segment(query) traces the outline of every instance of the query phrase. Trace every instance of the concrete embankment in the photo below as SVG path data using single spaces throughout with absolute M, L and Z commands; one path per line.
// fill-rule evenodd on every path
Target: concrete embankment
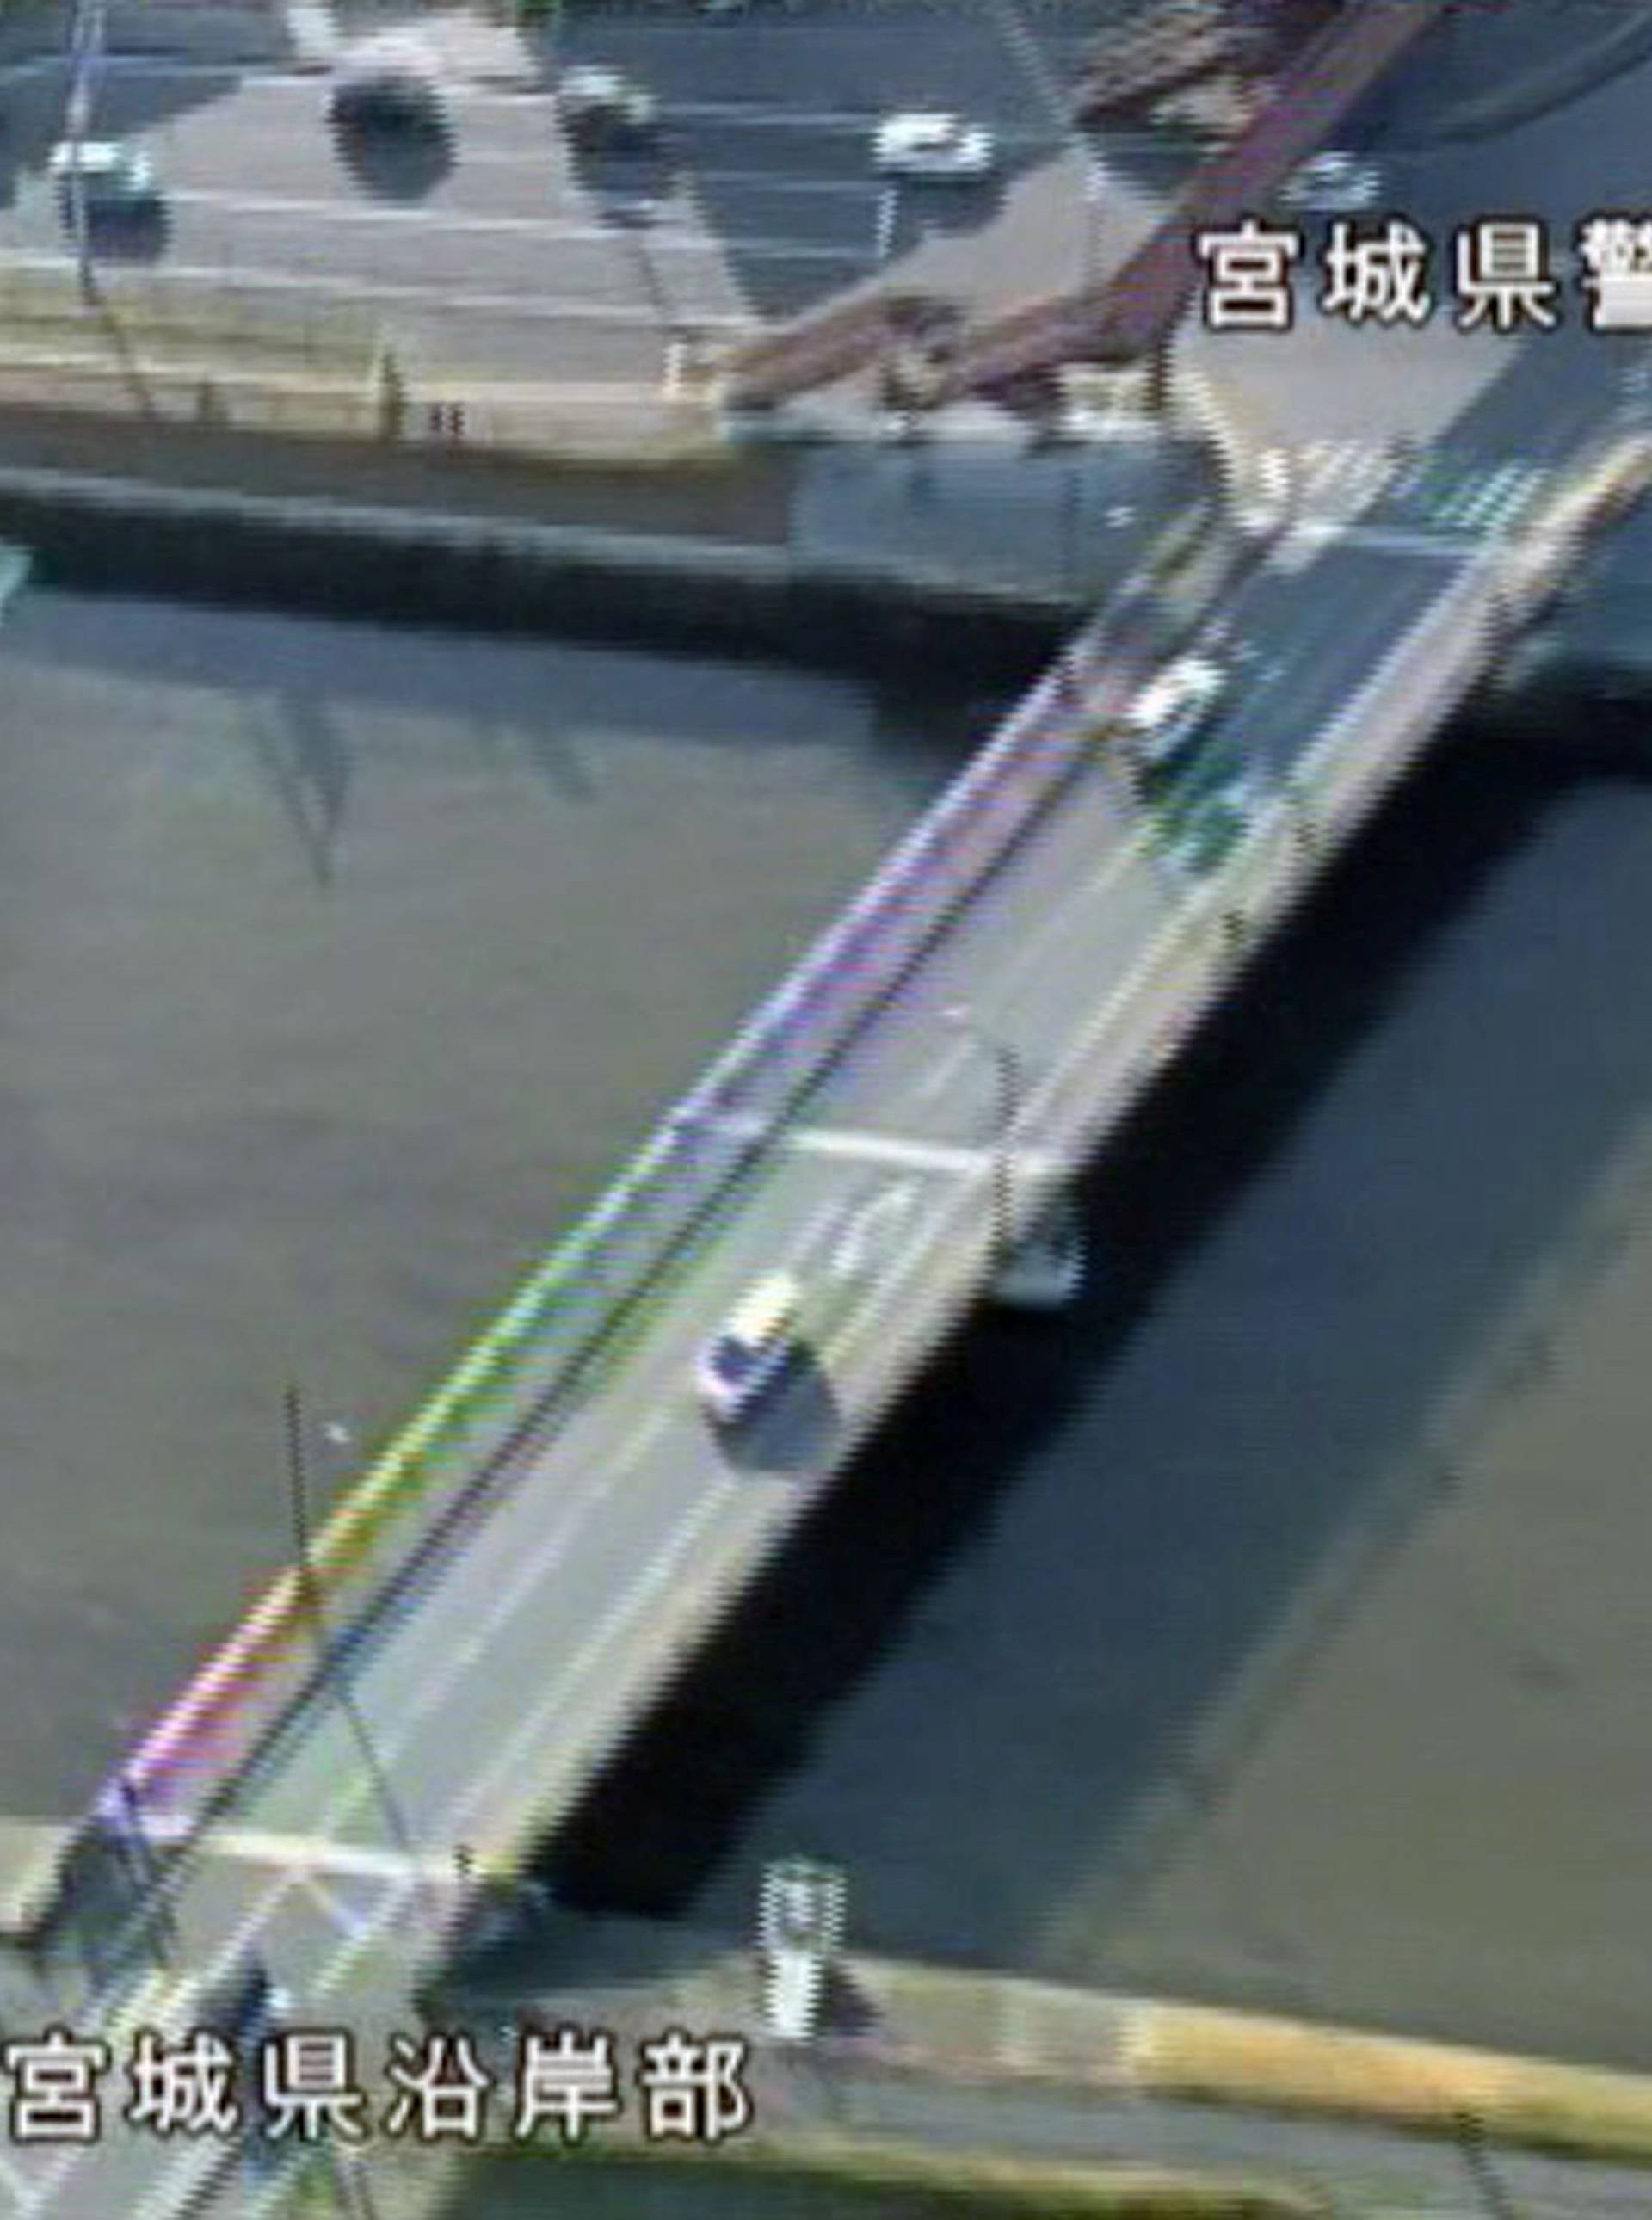
M 1015 2078 L 1373 2121 L 1426 2132 L 1459 2134 L 1465 2123 L 1511 2145 L 1652 2161 L 1652 2077 L 1169 2001 L 1121 1998 L 1037 1981 L 871 1961 L 857 1969 L 856 1996 L 870 2022 L 868 2047 L 909 2069 L 962 2080 Z
M 427 505 L 229 490 L 221 484 L 162 484 L 144 477 L 0 465 L 0 534 L 32 549 L 41 581 L 80 590 L 173 596 L 385 620 L 683 645 L 833 666 L 910 665 L 931 653 L 996 673 L 1043 654 L 1073 617 L 1067 597 L 946 582 L 901 582 L 800 557 L 770 533 L 756 539 L 686 530 L 698 496 L 726 527 L 734 482 L 686 487 L 655 473 L 634 505 L 612 477 L 581 487 L 601 525 L 446 507 L 439 479 L 427 483 Z M 673 511 L 677 530 L 629 528 L 610 518 L 646 514 L 654 500 Z M 773 488 L 757 480 L 739 483 L 740 498 L 761 508 Z
M 496 2041 L 508 2020 L 609 2029 L 620 2055 L 670 2025 L 754 2037 L 745 2081 L 753 2105 L 750 2129 L 690 2162 L 723 2165 L 731 2193 L 749 2181 L 805 2182 L 912 2197 L 916 2210 L 999 2212 L 1288 2215 L 1365 2211 L 1367 2176 L 1423 2177 L 1437 2140 L 1449 2180 L 1464 2142 L 1652 2165 L 1652 2078 L 977 1971 L 855 1956 L 842 1967 L 821 2042 L 806 2052 L 764 2042 L 758 2031 L 757 1968 L 751 1952 L 676 1926 L 551 1913 L 537 1949 L 521 1934 L 462 1983 L 425 1992 L 425 2009 L 438 2025 L 471 2024 Z M 1124 2163 L 1144 2140 L 1130 2130 L 1141 2105 L 1161 2105 L 1164 2120 L 1248 2115 L 1258 2136 L 1205 2136 L 1213 2157 L 1201 2164 L 1195 2136 L 1175 2167 Z M 608 2124 L 587 2155 L 599 2174 L 657 2157 L 629 2114 Z M 1017 2111 L 1016 2090 L 1097 2109 L 1095 2134 L 1063 2148 L 1057 2112 Z M 539 1951 L 552 1982 L 521 1994 L 522 1957 Z M 1314 2121 L 1352 2137 L 1346 2147 L 1311 2136 Z
M 1467 2124 L 1508 2145 L 1652 2164 L 1652 2076 L 1211 2006 L 1125 1995 L 1010 1974 L 852 1955 L 835 1974 L 816 2067 L 820 2074 L 884 2072 L 966 2088 L 1019 2083 L 1107 2096 L 1200 2101 L 1457 2136 Z M 558 1909 L 509 1945 L 490 1948 L 424 1989 L 427 2011 L 443 2024 L 524 2011 L 536 2024 L 561 2020 L 612 2027 L 623 2044 L 673 2024 L 740 2032 L 756 2039 L 757 2112 L 776 2147 L 833 2124 L 802 2113 L 789 2062 L 802 2055 L 762 2042 L 757 1961 L 750 1949 L 672 1924 L 616 1918 L 585 1918 Z M 539 1961 L 550 1977 L 523 1998 L 524 1964 Z
M 905 2144 L 820 2133 L 775 2150 L 758 2141 L 737 2141 L 711 2151 L 643 2151 L 604 2142 L 567 2152 L 532 2146 L 496 2147 L 466 2156 L 388 2148 L 375 2150 L 357 2175 L 388 2220 L 529 2219 L 552 2208 L 575 2220 L 613 2220 L 640 2211 L 692 2220 L 1331 2220 L 1332 2204 L 1312 2192 L 1225 2170 L 1208 2173 L 1113 2163 L 1093 2167 L 976 2150 L 920 2151 Z M 329 2186 L 317 2178 L 313 2211 L 328 2212 Z

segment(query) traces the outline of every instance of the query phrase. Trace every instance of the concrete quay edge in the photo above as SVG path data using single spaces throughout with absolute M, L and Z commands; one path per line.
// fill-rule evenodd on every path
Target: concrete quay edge
M 1275 2115 L 1305 2115 L 1432 2135 L 1481 2134 L 1499 2144 L 1652 2165 L 1652 2075 L 1372 2031 L 1220 2006 L 1131 1996 L 1027 1977 L 850 1955 L 837 1973 L 838 2028 L 814 2046 L 821 2063 L 967 2086 L 1014 2082 L 1078 2092 L 1218 2104 Z M 668 2024 L 746 2034 L 761 2060 L 789 2055 L 761 2037 L 756 1958 L 722 1938 L 695 1939 L 670 1927 L 652 1930 L 695 1958 L 694 1967 L 652 1979 L 601 1977 L 521 2002 L 535 2022 L 561 2018 L 654 2035 Z M 595 1930 L 598 1958 L 609 1955 L 617 1971 L 628 1952 L 646 1952 L 647 1922 L 602 1921 Z M 489 2012 L 522 2008 L 502 1996 Z
M 471 624 L 485 630 L 658 638 L 863 668 L 882 652 L 901 661 L 944 633 L 948 656 L 1044 651 L 1083 606 L 1076 598 L 900 572 L 878 564 L 814 561 L 778 545 L 536 521 L 439 508 L 264 494 L 0 464 L 0 534 L 31 551 L 40 581 L 75 589 L 165 594 L 380 620 Z
M 1468 2126 L 1502 2142 L 1652 2162 L 1652 2076 L 1173 2000 L 1124 1998 L 1052 1984 L 869 1963 L 856 1974 L 891 2042 L 875 2035 L 868 2047 L 895 2066 L 963 2079 L 1012 2078 L 1270 2111 L 1318 2114 L 1425 2132 L 1459 2135 Z M 937 2036 L 939 2010 L 976 2038 Z

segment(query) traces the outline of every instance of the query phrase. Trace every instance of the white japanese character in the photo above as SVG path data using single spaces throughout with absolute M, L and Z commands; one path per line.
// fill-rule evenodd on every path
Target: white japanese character
M 368 2100 L 353 2079 L 353 2041 L 347 2031 L 339 2029 L 295 2028 L 284 2030 L 260 2042 L 259 2052 L 264 2132 L 272 2142 L 294 2133 L 299 2141 L 314 2143 L 330 2132 L 346 2141 L 361 2141 L 369 2131 L 362 2116 Z
M 644 2099 L 644 2134 L 651 2140 L 686 2140 L 714 2144 L 744 2130 L 751 2120 L 751 2103 L 743 2078 L 750 2047 L 743 2037 L 714 2036 L 695 2040 L 679 2029 L 671 2029 L 658 2039 L 641 2044 L 636 2079 Z
M 1487 218 L 1454 233 L 1458 328 L 1469 332 L 1489 320 L 1494 331 L 1506 334 L 1524 321 L 1549 330 L 1557 324 L 1556 282 L 1548 268 L 1547 236 L 1542 223 L 1530 218 Z
M 620 2105 L 611 2035 L 598 2030 L 582 2042 L 582 2031 L 574 2026 L 561 2025 L 550 2036 L 531 2029 L 522 2034 L 517 2064 L 516 2111 L 511 2132 L 519 2139 L 530 2136 L 542 2121 L 556 2123 L 565 2143 L 578 2142 L 589 2122 L 618 2117 Z
M 1209 271 L 1203 303 L 1205 322 L 1210 330 L 1289 331 L 1294 321 L 1294 301 L 1288 273 L 1303 250 L 1300 234 L 1294 230 L 1265 228 L 1248 215 L 1234 230 L 1200 232 L 1194 238 L 1194 251 Z
M 1332 221 L 1323 258 L 1326 283 L 1318 302 L 1323 313 L 1357 324 L 1370 321 L 1382 326 L 1425 323 L 1437 306 L 1426 283 L 1430 247 L 1425 237 L 1405 218 L 1390 218 L 1381 234 L 1358 236 L 1346 220 Z
M 1586 271 L 1581 282 L 1592 296 L 1587 316 L 1590 329 L 1599 332 L 1652 329 L 1652 221 L 1634 221 L 1624 215 L 1594 215 L 1580 226 L 1577 236 L 1578 253 Z
M 1626 215 L 1595 215 L 1587 219 L 1578 228 L 1579 256 L 1593 277 L 1619 276 L 1633 273 L 1639 265 L 1636 227 Z
M 403 2034 L 394 2034 L 385 2073 L 397 2093 L 383 2120 L 384 2132 L 396 2137 L 411 2131 L 417 2141 L 428 2143 L 452 2136 L 472 2143 L 482 2140 L 485 2105 L 496 2085 L 493 2078 L 477 2061 L 472 2040 L 467 2034 L 434 2032 L 418 2043 Z
M 240 2124 L 240 2108 L 233 2093 L 235 2055 L 223 2037 L 209 2030 L 196 2029 L 177 2045 L 171 2045 L 153 2028 L 138 2030 L 126 2073 L 133 2092 L 122 2115 L 130 2126 L 166 2136 L 234 2136 Z
M 9 2134 L 13 2142 L 94 2142 L 102 2130 L 100 2099 L 94 2084 L 109 2069 L 109 2045 L 97 2038 L 77 2039 L 63 2026 L 52 2026 L 37 2039 L 12 2039 L 0 2047 L 0 2060 L 16 2084 L 9 2103 Z

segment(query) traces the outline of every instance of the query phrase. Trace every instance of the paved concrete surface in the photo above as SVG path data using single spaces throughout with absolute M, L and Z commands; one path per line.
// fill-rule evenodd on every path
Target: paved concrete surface
M 93 122 L 100 132 L 140 134 L 155 147 L 168 184 L 170 222 L 144 249 L 177 288 L 304 302 L 345 299 L 379 314 L 410 366 L 659 385 L 674 331 L 731 336 L 882 272 L 920 276 L 956 266 L 949 235 L 966 231 L 972 291 L 1069 280 L 1087 232 L 1082 161 L 1050 113 L 1047 72 L 1063 72 L 1107 0 L 1046 11 L 967 10 L 897 0 L 870 13 L 824 4 L 716 27 L 688 9 L 565 14 L 556 34 L 527 41 L 451 9 L 415 20 L 451 68 L 456 134 L 448 156 L 350 168 L 327 130 L 304 24 L 295 43 L 271 11 L 115 11 Z M 1002 132 L 1008 170 L 1000 192 L 888 190 L 870 174 L 866 140 L 878 112 L 918 97 L 957 103 Z M 63 72 L 46 60 L 11 65 L 0 252 L 33 266 L 65 265 L 66 241 L 41 166 L 61 126 Z M 662 100 L 667 135 L 660 155 L 575 161 L 558 133 L 547 85 L 558 65 L 595 59 L 620 64 L 651 84 Z
M 742 224 L 774 229 L 774 255 L 835 253 L 827 215 L 857 206 L 872 246 L 890 228 L 861 143 L 871 109 L 837 106 L 854 86 L 914 84 L 991 115 L 1008 131 L 1016 169 L 997 216 L 970 196 L 917 196 L 910 220 L 932 228 L 903 255 L 895 223 L 889 267 L 918 282 L 953 281 L 982 302 L 1058 285 L 1126 252 L 1189 159 L 1188 149 L 1127 132 L 1102 134 L 1105 190 L 1088 190 L 1088 159 L 1052 123 L 1050 92 L 1088 34 L 1088 14 L 1007 6 L 969 13 L 905 3 L 882 9 L 757 15 L 723 37 L 701 20 L 658 9 L 568 19 L 567 53 L 593 42 L 683 97 L 682 160 L 663 199 L 655 178 L 551 178 L 556 135 L 542 98 L 500 87 L 522 64 L 517 36 L 453 10 L 435 12 L 427 34 L 455 69 L 464 120 L 458 163 L 410 199 L 378 196 L 343 176 L 319 118 L 314 77 L 272 69 L 293 47 L 277 10 L 155 9 L 115 20 L 107 100 L 120 128 L 153 123 L 178 165 L 181 233 L 155 265 L 170 284 L 268 308 L 284 300 L 301 318 L 330 303 L 373 315 L 377 295 L 413 390 L 415 433 L 427 398 L 465 398 L 471 436 L 556 436 L 584 449 L 686 437 L 686 421 L 663 390 L 668 332 L 693 317 L 694 284 L 674 306 L 662 276 L 683 259 L 738 263 Z M 1334 446 L 1373 466 L 1394 437 L 1433 438 L 1498 370 L 1506 344 L 1455 334 L 1350 332 L 1306 312 L 1293 341 L 1193 336 L 1186 357 L 1253 444 Z M 1512 160 L 1543 181 L 1538 202 L 1565 229 L 1582 211 L 1639 81 L 1629 68 L 1616 91 L 1554 108 L 1514 134 L 1468 143 L 1427 128 L 1442 104 L 1438 59 L 1403 74 L 1362 133 L 1382 159 L 1397 202 L 1443 239 L 1449 225 L 1496 202 Z M 9 159 L 18 165 L 13 267 L 62 260 L 56 217 L 34 168 L 57 131 L 62 90 L 48 67 L 26 65 L 13 86 Z M 1449 58 L 1457 91 L 1508 44 L 1498 26 L 1472 22 L 1453 29 Z M 1509 66 L 1536 98 L 1554 76 L 1555 30 L 1541 9 Z M 467 359 L 429 337 L 444 319 L 420 286 L 460 309 Z M 153 421 L 137 433 L 140 448 L 181 447 L 187 435 Z M 193 384 L 158 404 L 160 415 L 196 414 Z M 444 452 L 427 459 L 446 483 L 470 468 Z M 145 268 L 111 266 L 109 284 L 150 284 Z M 853 271 L 820 272 L 826 291 L 854 281 Z M 286 476 L 246 451 L 241 464 Z M 509 498 L 477 483 L 484 506 Z M 223 390 L 229 413 L 253 406 Z
M 1641 188 L 1635 151 L 1652 75 L 1652 11 L 1637 6 L 1628 28 L 1598 9 L 1541 6 L 1513 10 L 1470 10 L 1406 65 L 1344 134 L 1344 143 L 1378 163 L 1384 182 L 1384 207 L 1409 217 L 1434 244 L 1433 283 L 1442 296 L 1449 293 L 1451 231 L 1490 213 L 1530 214 L 1548 222 L 1564 275 L 1567 321 L 1580 324 L 1584 303 L 1569 257 L 1574 228 L 1593 211 L 1636 204 Z M 1369 450 L 1393 439 L 1429 440 L 1486 393 L 1506 362 L 1509 340 L 1455 330 L 1445 311 L 1421 332 L 1356 328 L 1317 313 L 1318 276 L 1306 268 L 1297 290 L 1297 327 L 1290 338 L 1188 331 L 1186 361 L 1215 384 L 1242 430 L 1259 445 L 1294 447 L 1318 441 Z M 1512 92 L 1508 113 L 1467 134 L 1461 128 L 1471 96 L 1503 84 Z M 1634 340 L 1605 342 L 1627 368 Z
M 791 514 L 791 547 L 805 560 L 910 578 L 963 578 L 1009 591 L 1070 596 L 1078 613 L 1129 577 L 1174 520 L 1195 513 L 1215 492 L 1209 457 L 1191 441 L 1167 440 L 1139 419 L 1094 442 L 1030 452 L 1020 436 L 931 437 L 909 447 L 862 440 L 800 452 Z
M 583 2220 L 931 2220 L 957 2208 L 957 2198 L 906 2184 L 897 2161 L 889 2163 L 881 2184 L 874 2167 L 863 2192 L 832 2179 L 830 2131 L 822 2179 L 778 2183 L 758 2170 L 684 2168 L 663 2175 L 624 2163 L 557 2171 L 558 2210 Z M 1332 2210 L 1351 2220 L 1487 2220 L 1486 2194 L 1463 2160 L 1443 2152 L 1412 2163 L 1379 2150 L 1370 2170 L 1368 2195 L 1341 2190 L 1336 2205 L 1297 2189 L 1311 2212 Z M 1094 2118 L 1087 2109 L 1077 2120 L 1057 2112 L 1049 2124 L 1069 2141 L 1073 2164 L 1124 2169 L 1140 2183 L 1175 2181 L 1182 2166 L 1199 2166 L 1199 2159 L 1156 2158 L 1151 2148 L 1183 2142 L 1195 2151 L 1204 2127 L 1220 2128 L 1218 2122 L 1162 2124 L 1135 2111 Z M 1643 2185 L 1630 2176 L 1534 2185 L 1530 2171 L 1517 2165 L 1512 2170 L 1522 2220 L 1630 2220 L 1643 2209 Z M 544 2173 L 507 2157 L 477 2165 L 439 2211 L 443 2220 L 535 2220 L 546 2211 Z M 969 2126 L 1000 2132 L 1003 2113 L 1022 2110 L 1013 2098 L 975 2110 L 973 2099 L 961 2099 L 952 2130 L 961 2173 L 981 2155 Z M 1299 2182 L 1310 2169 L 1280 2160 L 1274 2139 L 1294 2150 L 1307 2138 L 1292 2123 L 1268 2123 L 1268 2153 L 1255 2162 L 1256 2175 L 1265 2183 Z M 865 2108 L 870 2136 L 896 2134 L 917 2111 L 903 2091 Z M 1359 2154 L 1338 2142 L 1319 2178 L 1338 2185 L 1357 2167 Z M 1232 2187 L 1236 2167 L 1217 2160 L 1217 2179 Z M 1501 2179 L 1510 2169 L 1499 2161 L 1493 2178 Z
M 1188 146 L 1117 129 L 1082 140 L 1065 128 L 1059 95 L 1084 44 L 1117 12 L 1118 0 L 1052 8 L 1013 0 L 968 10 L 901 0 L 870 10 L 764 9 L 720 29 L 684 9 L 570 12 L 548 49 L 461 8 L 418 18 L 452 76 L 459 127 L 451 164 L 357 177 L 340 160 L 321 118 L 314 9 L 115 8 L 97 124 L 151 137 L 160 152 L 176 203 L 169 230 L 103 272 L 112 301 L 157 274 L 182 297 L 315 313 L 337 306 L 378 320 L 416 388 L 514 377 L 538 391 L 558 388 L 587 434 L 661 418 L 673 334 L 725 335 L 881 277 L 951 290 L 985 309 L 1066 285 L 1123 259 L 1188 165 Z M 1530 199 L 1568 228 L 1588 207 L 1633 196 L 1602 153 L 1634 105 L 1647 26 L 1607 34 L 1528 3 L 1514 26 L 1471 15 L 1395 81 L 1350 135 L 1381 155 L 1395 203 L 1433 230 L 1499 204 L 1512 163 L 1540 181 Z M 1219 371 L 1241 415 L 1287 439 L 1360 436 L 1368 419 L 1362 392 L 1386 386 L 1383 427 L 1426 433 L 1488 372 L 1498 347 L 1440 330 L 1398 340 L 1325 328 L 1305 346 L 1225 340 Z M 880 107 L 919 97 L 951 101 L 1000 128 L 1010 166 L 995 193 L 889 192 L 869 174 L 864 140 Z M 67 268 L 60 219 L 39 171 L 61 123 L 63 75 L 25 30 L 28 57 L 10 64 L 0 247 L 15 270 Z M 557 62 L 595 57 L 631 67 L 664 98 L 670 130 L 664 159 L 570 165 L 545 88 Z M 1456 126 L 1487 81 L 1506 82 L 1519 132 L 1467 137 Z

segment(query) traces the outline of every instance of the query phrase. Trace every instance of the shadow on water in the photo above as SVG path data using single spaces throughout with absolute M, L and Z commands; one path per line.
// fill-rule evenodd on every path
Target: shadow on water
M 600 1778 L 537 1868 L 560 1903 L 589 1911 L 677 1916 L 727 1855 L 758 1804 L 805 1756 L 823 1718 L 901 1640 L 944 1568 L 988 1530 L 1017 1476 L 1081 1416 L 1157 1303 L 1282 1152 L 1364 1037 L 1499 872 L 1528 844 L 1555 796 L 1554 781 L 1487 739 L 1460 736 L 1387 811 L 1116 1141 L 1082 1191 L 1091 1254 L 1106 1263 L 1064 1324 L 982 1315 L 956 1340 Z M 1024 1832 L 988 1916 L 996 1940 L 1030 1931 L 1062 1887 L 1094 1862 L 1099 1813 L 1120 1811 L 1265 1634 L 1335 1538 L 1372 1516 L 1363 1460 L 1325 1458 L 1312 1475 L 1190 1471 L 1148 1503 L 1128 1472 L 1072 1506 L 1066 1572 L 1098 1580 L 1091 1672 L 1119 1668 L 1130 1699 L 1111 1719 L 1091 1793 L 1060 1805 L 1058 1824 Z M 1405 1425 L 1449 1346 L 1506 1284 L 1506 1235 L 1530 1248 L 1567 1200 L 1554 1186 L 1584 1171 L 1574 1153 L 1513 1198 L 1492 1269 L 1456 1288 L 1460 1314 L 1399 1350 L 1381 1389 L 1387 1427 Z M 1172 1624 L 1194 1521 L 1234 1567 L 1201 1596 L 1196 1625 Z M 941 1735 L 974 1784 L 949 1783 L 967 1807 L 992 1747 L 995 1796 L 1015 1796 L 1013 1754 L 972 1739 Z M 1206 1755 L 1188 1777 L 1189 1797 L 1207 1800 L 1236 1751 Z M 1035 1598 L 1017 1648 L 1037 1656 L 1043 1624 Z M 882 1939 L 895 1948 L 942 1947 L 906 1927 Z M 994 1676 L 991 1658 L 959 1662 L 971 1687 Z M 1164 1843 L 1123 1843 L 1121 1855 L 1158 1857 Z M 1380 1525 L 1408 1513 L 1386 1506 Z
M 282 808 L 317 886 L 330 885 L 334 876 L 334 852 L 353 778 L 350 745 L 323 698 L 308 689 L 288 688 L 263 714 L 256 708 L 248 720 L 254 751 Z

